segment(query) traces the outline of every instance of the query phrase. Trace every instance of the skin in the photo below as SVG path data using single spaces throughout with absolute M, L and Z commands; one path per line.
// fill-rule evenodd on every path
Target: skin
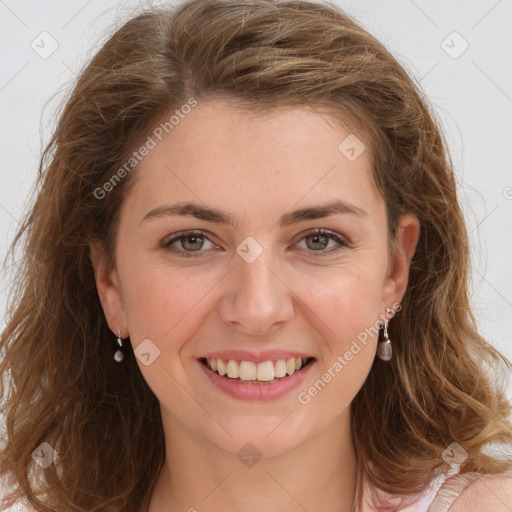
M 305 510 L 348 512 L 354 500 L 356 459 L 350 432 L 350 403 L 366 379 L 375 356 L 378 338 L 373 335 L 348 364 L 306 406 L 297 401 L 298 392 L 306 390 L 346 351 L 361 332 L 374 325 L 391 305 L 399 303 L 406 290 L 410 262 L 419 237 L 419 222 L 413 214 L 403 215 L 390 259 L 385 204 L 373 182 L 368 149 L 352 162 L 337 149 L 350 132 L 309 108 L 275 109 L 267 116 L 240 114 L 225 101 L 214 100 L 197 105 L 142 161 L 136 185 L 122 205 L 116 252 L 116 268 L 109 268 L 100 247 L 91 247 L 96 283 L 105 315 L 113 334 L 129 337 L 134 348 L 148 338 L 161 352 L 148 367 L 137 360 L 143 376 L 160 402 L 166 443 L 166 462 L 152 496 L 149 512 L 176 510 L 220 511 L 229 510 L 299 512 Z M 274 401 L 242 401 L 225 395 L 206 380 L 196 360 L 203 352 L 241 348 L 255 352 L 270 349 L 298 350 L 317 358 L 303 386 Z M 233 227 L 187 216 L 166 216 L 140 221 L 150 209 L 187 200 L 225 210 L 237 220 Z M 283 228 L 277 223 L 281 215 L 296 209 L 328 203 L 339 198 L 365 211 L 364 215 L 345 213 L 307 220 Z M 235 249 L 248 235 L 256 240 L 264 252 L 250 264 Z M 236 454 L 250 440 L 264 456 L 250 468 L 241 463 Z M 205 230 L 204 238 L 177 240 L 169 249 L 160 244 L 187 229 Z M 332 238 L 318 240 L 306 232 L 318 228 L 330 230 L 349 242 L 342 247 Z M 188 250 L 197 257 L 181 256 Z

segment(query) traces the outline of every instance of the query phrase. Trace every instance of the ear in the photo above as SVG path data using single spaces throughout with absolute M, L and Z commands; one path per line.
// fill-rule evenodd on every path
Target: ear
M 102 247 L 97 243 L 89 243 L 90 257 L 94 270 L 94 274 L 96 286 L 104 314 L 110 329 L 116 336 L 120 333 L 121 338 L 126 338 L 129 334 L 127 330 L 127 317 L 123 301 L 123 295 L 118 274 L 116 269 L 112 267 Z
M 414 255 L 419 238 L 420 230 L 420 224 L 418 218 L 413 213 L 408 213 L 400 216 L 393 251 L 393 256 L 388 269 L 388 274 L 385 281 L 383 291 L 383 300 L 384 306 L 389 307 L 393 304 L 400 303 L 406 291 L 409 275 L 410 263 Z

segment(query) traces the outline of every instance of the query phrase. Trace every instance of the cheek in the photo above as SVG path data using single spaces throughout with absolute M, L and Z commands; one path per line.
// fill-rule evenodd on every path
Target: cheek
M 122 277 L 125 307 L 126 307 L 131 335 L 134 340 L 152 336 L 161 338 L 178 324 L 189 323 L 194 317 L 197 324 L 197 317 L 208 314 L 204 307 L 213 308 L 212 304 L 208 297 L 209 293 L 221 300 L 222 288 L 230 278 L 224 271 L 216 272 L 205 270 L 194 271 L 190 268 L 171 268 L 161 264 L 150 264 L 127 258 L 123 261 L 119 260 L 119 267 Z M 377 268 L 372 268 L 361 264 L 306 272 L 285 272 L 284 279 L 289 285 L 292 293 L 305 308 L 303 314 L 310 313 L 310 321 L 315 323 L 320 330 L 325 331 L 326 340 L 343 333 L 342 339 L 350 333 L 374 323 L 377 317 L 381 298 L 380 275 Z
M 378 324 L 382 294 L 379 273 L 346 271 L 346 273 L 340 272 L 337 277 L 318 283 L 305 283 L 304 294 L 306 305 L 318 319 L 315 324 L 323 339 L 321 350 L 321 371 L 330 371 L 331 378 L 326 374 L 326 381 L 330 379 L 344 387 L 343 396 L 349 396 L 357 391 L 364 381 L 373 361 L 379 331 Z M 335 374 L 336 378 L 331 377 Z
M 328 414 L 331 421 L 350 405 L 366 379 L 373 363 L 379 330 L 377 325 L 381 297 L 377 277 L 373 280 L 359 274 L 349 274 L 330 281 L 328 285 L 321 287 L 309 287 L 308 305 L 320 320 L 315 323 L 322 336 L 317 370 L 299 392 L 297 399 L 300 404 L 307 405 L 322 415 Z
M 323 279 L 307 280 L 302 285 L 302 296 L 308 307 L 324 321 L 326 329 L 332 331 L 326 337 L 327 339 L 336 338 L 341 335 L 345 339 L 347 335 L 352 334 L 373 324 L 378 318 L 382 295 L 381 280 L 378 273 L 366 271 L 360 268 L 356 271 L 352 270 L 332 272 L 330 276 Z
M 188 342 L 201 327 L 206 312 L 205 308 L 211 308 L 208 298 L 208 291 L 213 291 L 218 280 L 207 273 L 193 276 L 185 271 L 173 270 L 156 265 L 149 265 L 138 272 L 126 273 L 129 278 L 125 291 L 130 337 L 135 354 L 142 353 L 142 347 L 147 346 L 151 355 L 150 363 L 146 366 L 141 358 L 137 362 L 146 381 L 159 400 L 169 406 L 174 400 L 180 403 L 179 414 L 190 414 L 197 413 L 193 401 L 188 400 L 189 396 L 183 391 L 182 383 L 188 379 L 187 367 L 182 364 L 184 357 L 182 352 L 185 347 L 190 350 Z M 146 340 L 150 340 L 152 344 L 147 345 Z
M 154 339 L 156 343 L 163 345 L 164 340 L 174 339 L 183 343 L 185 339 L 177 334 L 187 331 L 192 322 L 197 323 L 197 316 L 208 302 L 208 295 L 223 276 L 208 272 L 194 273 L 187 269 L 170 268 L 160 264 L 136 264 L 132 261 L 126 260 L 123 267 L 123 288 L 131 339 L 136 342 L 146 338 Z M 139 270 L 133 272 L 134 267 Z

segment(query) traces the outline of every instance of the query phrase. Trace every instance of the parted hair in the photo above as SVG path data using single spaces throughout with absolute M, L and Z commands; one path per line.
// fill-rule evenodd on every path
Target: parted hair
M 385 201 L 390 241 L 395 239 L 399 215 L 410 211 L 419 218 L 421 230 L 401 311 L 391 320 L 388 331 L 393 343 L 393 359 L 387 363 L 376 358 L 367 379 L 350 406 L 360 482 L 374 489 L 376 504 L 386 510 L 386 493 L 406 497 L 424 490 L 435 476 L 449 467 L 441 454 L 455 441 L 468 453 L 460 472 L 500 473 L 512 466 L 509 460 L 490 457 L 483 448 L 489 442 L 511 443 L 510 407 L 492 372 L 509 369 L 511 364 L 478 333 L 468 294 L 470 268 L 468 238 L 447 145 L 433 111 L 414 79 L 385 47 L 343 11 L 325 1 L 223 0 L 192 0 L 174 6 L 149 8 L 136 14 L 115 30 L 83 69 L 59 111 L 55 130 L 41 157 L 33 199 L 12 242 L 9 253 L 15 269 L 6 322 L 1 338 L 0 382 L 6 433 L 0 454 L 0 472 L 18 492 L 12 498 L 25 497 L 38 512 L 144 512 L 164 461 L 164 436 L 158 401 L 144 380 L 129 342 L 123 364 L 114 362 L 115 338 L 108 326 L 98 297 L 90 255 L 91 243 L 100 243 L 114 266 L 120 204 L 137 181 L 137 165 L 113 184 L 112 178 L 163 118 L 194 98 L 199 103 L 217 98 L 226 99 L 241 111 L 266 113 L 277 107 L 311 107 L 351 127 L 368 146 L 375 182 Z M 45 441 L 58 453 L 55 462 L 44 469 L 31 455 Z

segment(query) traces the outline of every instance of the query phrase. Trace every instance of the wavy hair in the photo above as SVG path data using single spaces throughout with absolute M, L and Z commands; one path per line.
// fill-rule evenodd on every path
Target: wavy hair
M 113 360 L 114 343 L 97 294 L 89 250 L 92 243 L 101 243 L 113 265 L 120 203 L 136 182 L 137 168 L 119 171 L 166 114 L 194 99 L 199 102 L 217 98 L 229 99 L 234 107 L 250 112 L 268 112 L 277 106 L 315 108 L 358 130 L 368 145 L 375 181 L 386 204 L 390 240 L 394 240 L 399 214 L 412 211 L 420 220 L 421 232 L 400 314 L 389 325 L 395 355 L 389 363 L 376 359 L 364 384 L 351 404 L 353 437 L 356 449 L 359 474 L 374 490 L 405 497 L 423 490 L 438 473 L 447 468 L 441 453 L 455 441 L 468 452 L 460 472 L 500 473 L 511 466 L 511 461 L 492 458 L 482 448 L 490 441 L 511 444 L 510 408 L 501 389 L 490 377 L 489 369 L 510 368 L 510 363 L 478 334 L 468 298 L 469 252 L 467 234 L 447 146 L 430 105 L 415 82 L 384 46 L 342 11 L 325 1 L 223 0 L 191 0 L 171 8 L 151 8 L 131 18 L 115 31 L 83 70 L 59 112 L 58 124 L 40 159 L 35 198 L 12 242 L 10 256 L 20 247 L 5 329 L 1 335 L 0 385 L 6 424 L 6 437 L 0 453 L 0 472 L 16 489 L 12 499 L 26 498 L 37 512 L 141 512 L 146 507 L 164 459 L 164 437 L 158 401 L 144 380 L 129 343 L 123 366 Z M 44 441 L 54 448 L 59 458 L 44 470 L 31 455 Z

